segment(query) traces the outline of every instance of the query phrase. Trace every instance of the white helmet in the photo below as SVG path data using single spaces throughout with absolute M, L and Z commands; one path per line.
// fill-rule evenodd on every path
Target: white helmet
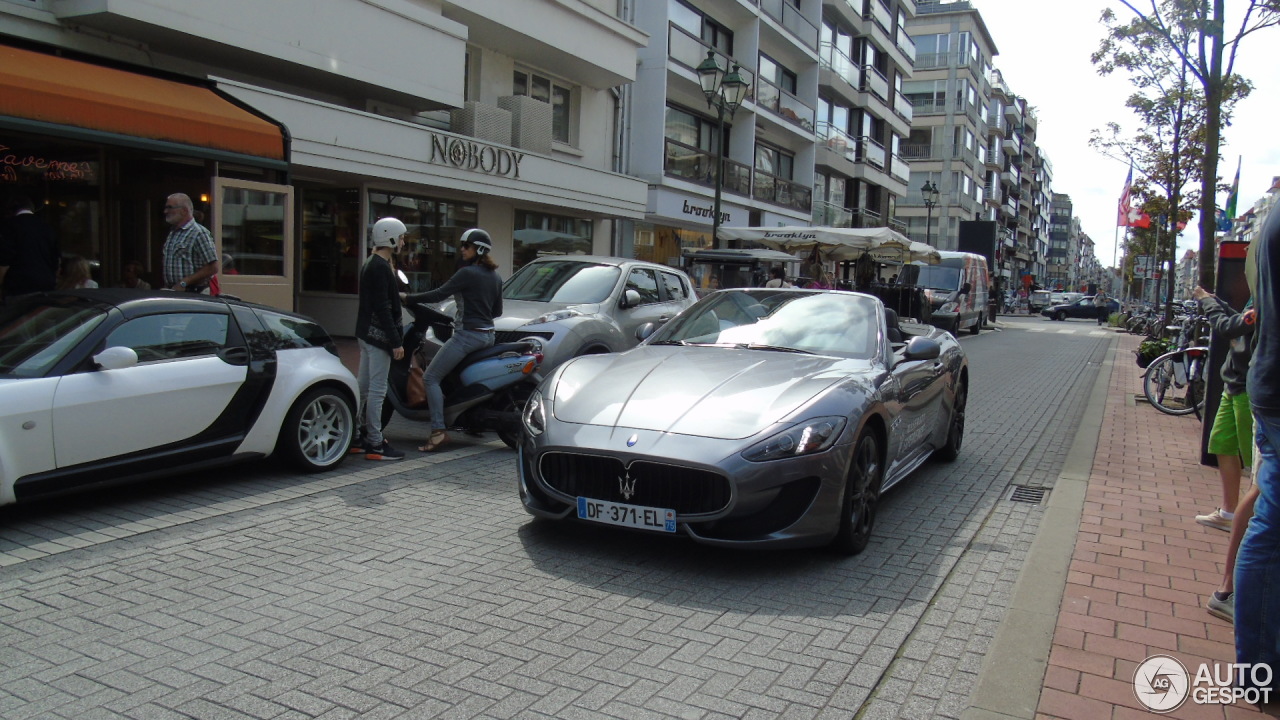
M 374 223 L 372 234 L 372 244 L 374 248 L 388 247 L 395 248 L 400 237 L 407 233 L 407 228 L 401 220 L 393 217 L 386 217 L 378 220 Z
M 485 230 L 478 228 L 472 228 L 464 232 L 460 239 L 460 245 L 470 245 L 474 246 L 478 255 L 484 255 L 488 253 L 492 250 L 493 245 L 491 237 Z

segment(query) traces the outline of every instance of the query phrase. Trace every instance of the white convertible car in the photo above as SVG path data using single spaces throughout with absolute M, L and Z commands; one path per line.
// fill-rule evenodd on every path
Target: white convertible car
M 37 294 L 11 300 L 0 308 L 0 505 L 77 490 L 89 486 L 156 476 L 280 453 L 305 472 L 333 468 L 344 459 L 354 431 L 357 383 L 340 361 L 330 337 L 319 325 L 302 316 L 228 299 L 183 294 L 101 289 Z

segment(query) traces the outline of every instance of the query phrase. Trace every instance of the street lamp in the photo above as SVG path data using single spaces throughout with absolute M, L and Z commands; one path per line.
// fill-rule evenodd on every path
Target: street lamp
M 926 234 L 926 244 L 931 244 L 931 217 L 932 209 L 938 204 L 940 195 L 939 191 L 935 184 L 926 179 L 921 189 L 925 205 L 927 209 Z
M 724 162 L 724 132 L 726 111 L 731 119 L 747 94 L 749 86 L 739 73 L 739 65 L 735 62 L 727 74 L 719 65 L 716 59 L 714 50 L 709 50 L 706 58 L 696 69 L 700 83 L 709 107 L 717 112 L 716 165 L 714 176 L 713 245 L 719 247 L 718 231 L 721 221 L 721 210 Z

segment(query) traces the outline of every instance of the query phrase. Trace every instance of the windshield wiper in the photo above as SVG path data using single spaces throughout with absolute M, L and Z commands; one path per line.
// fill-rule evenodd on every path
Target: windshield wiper
M 661 341 L 656 341 L 649 344 L 652 345 L 671 345 L 684 346 L 690 344 L 685 341 L 681 340 L 663 340 Z
M 752 343 L 741 343 L 737 347 L 754 350 L 761 350 L 787 352 L 805 354 L 815 354 L 810 351 L 791 347 Z

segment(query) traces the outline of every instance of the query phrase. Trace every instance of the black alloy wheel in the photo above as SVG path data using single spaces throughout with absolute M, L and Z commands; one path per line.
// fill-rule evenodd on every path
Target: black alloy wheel
M 865 429 L 856 443 L 847 476 L 840 525 L 832 546 L 839 553 L 851 556 L 861 553 L 868 545 L 872 532 L 879 499 L 884 469 L 882 448 L 874 432 Z
M 952 419 L 949 425 L 946 443 L 934 452 L 934 457 L 944 462 L 953 462 L 958 458 L 963 442 L 967 401 L 967 387 L 964 379 L 957 382 L 954 399 Z

